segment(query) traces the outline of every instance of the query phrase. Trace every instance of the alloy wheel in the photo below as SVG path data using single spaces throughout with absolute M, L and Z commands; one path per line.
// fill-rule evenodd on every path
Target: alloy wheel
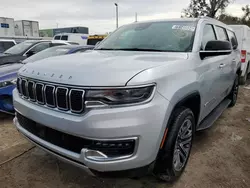
M 190 151 L 191 149 L 193 133 L 193 128 L 192 123 L 190 119 L 186 119 L 181 126 L 178 133 L 175 145 L 174 152 L 173 162 L 173 166 L 176 171 L 181 171 L 182 169 L 185 165 L 189 156 Z

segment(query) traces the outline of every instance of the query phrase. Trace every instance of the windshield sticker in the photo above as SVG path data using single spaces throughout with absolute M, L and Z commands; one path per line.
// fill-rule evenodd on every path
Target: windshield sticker
M 175 30 L 179 30 L 190 31 L 194 32 L 195 31 L 195 27 L 191 26 L 185 26 L 177 25 L 173 25 L 172 29 Z

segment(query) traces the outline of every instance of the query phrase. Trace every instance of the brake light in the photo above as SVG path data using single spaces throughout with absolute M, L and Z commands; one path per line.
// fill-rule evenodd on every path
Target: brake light
M 245 50 L 241 50 L 241 62 L 244 63 L 246 62 L 246 57 L 247 51 Z

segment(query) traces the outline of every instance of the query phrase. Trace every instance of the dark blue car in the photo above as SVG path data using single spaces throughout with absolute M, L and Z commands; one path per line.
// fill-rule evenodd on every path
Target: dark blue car
M 12 92 L 15 87 L 16 87 L 16 83 L 17 71 L 21 68 L 22 64 L 9 64 L 0 67 L 0 111 L 8 113 L 14 113 L 14 109 L 12 103 Z
M 28 63 L 32 63 L 36 61 L 50 57 L 75 53 L 82 52 L 93 49 L 95 47 L 93 46 L 89 46 L 69 45 L 63 45 L 65 46 L 60 46 L 49 48 L 38 53 L 26 59 L 21 63 L 11 64 L 0 66 L 0 112 L 11 113 L 9 114 L 14 114 L 14 109 L 12 99 L 12 92 L 16 85 L 17 72 L 23 65 L 24 64 Z

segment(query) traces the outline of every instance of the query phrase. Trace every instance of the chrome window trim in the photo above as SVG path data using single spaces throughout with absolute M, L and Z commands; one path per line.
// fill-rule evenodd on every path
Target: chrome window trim
M 69 103 L 68 99 L 69 93 L 69 89 L 65 87 L 57 87 L 55 93 L 56 102 L 56 106 L 59 110 L 68 111 L 69 109 Z M 58 104 L 57 93 L 58 89 L 65 89 L 66 91 L 66 108 L 62 108 L 58 106 Z
M 55 86 L 51 85 L 45 85 L 44 90 L 44 99 L 45 103 L 48 107 L 55 108 L 56 107 L 55 96 Z M 52 87 L 53 89 L 52 93 L 53 99 L 53 101 L 54 105 L 51 105 L 47 103 L 46 94 L 46 88 L 48 87 Z

